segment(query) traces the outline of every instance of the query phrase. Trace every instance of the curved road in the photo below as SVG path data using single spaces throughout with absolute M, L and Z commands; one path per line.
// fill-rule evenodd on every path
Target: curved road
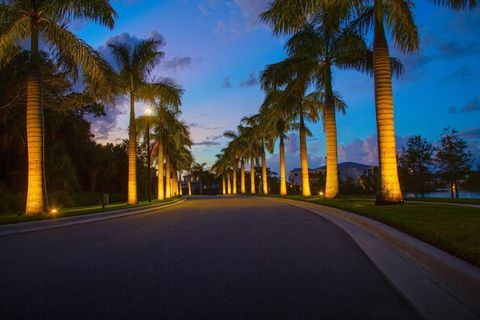
M 413 319 L 418 317 L 382 276 L 354 242 L 340 229 L 326 220 L 295 207 L 256 198 L 240 197 L 197 197 L 175 207 L 118 219 L 4 237 L 0 238 L 0 319 L 296 319 Z

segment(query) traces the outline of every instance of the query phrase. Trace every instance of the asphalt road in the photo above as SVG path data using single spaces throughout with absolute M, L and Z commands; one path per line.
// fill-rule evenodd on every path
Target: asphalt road
M 254 198 L 231 197 L 207 198 L 190 200 L 181 205 L 160 211 L 100 222 L 4 237 L 0 238 L 0 319 L 291 319 L 413 319 L 417 316 L 376 269 L 364 254 L 344 232 L 328 221 L 295 207 Z

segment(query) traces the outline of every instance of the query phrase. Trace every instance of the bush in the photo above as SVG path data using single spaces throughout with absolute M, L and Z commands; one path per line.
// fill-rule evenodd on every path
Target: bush
M 0 183 L 0 214 L 12 214 L 12 213 L 16 214 L 20 213 L 24 211 L 25 203 L 25 199 L 23 194 L 18 194 L 10 192 L 3 186 Z

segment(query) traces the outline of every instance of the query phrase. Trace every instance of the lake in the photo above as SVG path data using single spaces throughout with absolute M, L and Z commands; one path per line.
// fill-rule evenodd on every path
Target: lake
M 432 192 L 425 193 L 425 197 L 432 198 L 450 198 L 450 190 L 448 189 L 443 189 Z M 468 198 L 475 199 L 480 199 L 480 192 L 476 191 L 466 191 L 460 190 L 459 193 L 459 198 L 464 198 L 464 199 Z M 408 193 L 404 195 L 408 196 L 406 197 L 414 197 L 414 193 Z M 420 198 L 420 193 L 419 196 Z

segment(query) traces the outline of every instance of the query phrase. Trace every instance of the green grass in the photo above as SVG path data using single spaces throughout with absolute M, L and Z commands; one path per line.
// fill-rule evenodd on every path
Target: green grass
M 300 196 L 290 196 L 286 198 L 316 203 L 341 209 L 368 217 L 384 223 L 424 241 L 444 250 L 460 258 L 480 266 L 480 208 L 462 207 L 440 204 L 428 203 L 409 203 L 398 205 L 376 206 L 373 199 L 345 198 L 327 200 L 316 197 L 306 199 Z
M 34 221 L 43 220 L 55 219 L 59 218 L 90 214 L 120 210 L 125 209 L 145 207 L 145 206 L 154 205 L 170 202 L 178 198 L 171 198 L 171 199 L 160 201 L 154 200 L 150 203 L 147 201 L 141 201 L 136 205 L 132 206 L 125 203 L 114 203 L 107 206 L 103 209 L 100 205 L 92 206 L 79 207 L 59 209 L 55 215 L 51 214 L 47 215 L 29 216 L 24 215 L 20 216 L 11 214 L 0 215 L 0 225 Z
M 452 203 L 465 204 L 471 204 L 480 205 L 480 199 L 461 199 L 441 198 L 421 198 L 407 197 L 409 198 L 405 198 L 405 200 L 410 201 L 416 201 L 437 202 Z

